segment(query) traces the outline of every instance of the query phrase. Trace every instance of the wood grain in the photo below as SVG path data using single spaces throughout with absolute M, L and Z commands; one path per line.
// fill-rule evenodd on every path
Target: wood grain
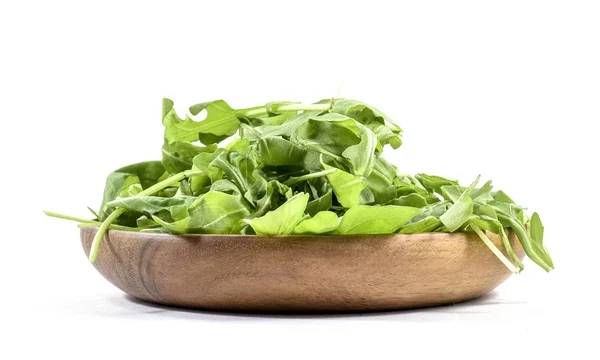
M 126 293 L 143 300 L 169 305 L 206 309 L 272 312 L 342 312 L 413 308 L 458 302 L 478 297 L 494 289 L 511 274 L 474 233 L 440 233 L 355 236 L 290 236 L 274 237 L 231 235 L 185 235 L 151 234 L 111 230 L 104 238 L 95 267 L 108 280 Z M 97 228 L 81 228 L 82 245 L 87 256 Z M 514 250 L 521 259 L 525 254 L 514 234 L 510 233 L 509 238 Z M 502 250 L 500 236 L 488 234 L 491 240 Z

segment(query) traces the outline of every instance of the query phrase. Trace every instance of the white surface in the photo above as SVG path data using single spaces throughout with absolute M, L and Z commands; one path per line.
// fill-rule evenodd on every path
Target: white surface
M 598 241 L 598 122 L 600 118 L 600 11 L 596 1 L 412 2 L 390 6 L 378 1 L 358 2 L 237 3 L 213 2 L 209 4 L 97 2 L 20 2 L 0 4 L 0 73 L 2 178 L 0 272 L 2 287 L 0 328 L 3 332 L 0 359 L 123 357 L 128 354 L 138 358 L 256 358 L 420 358 L 437 355 L 447 358 L 491 358 L 522 357 L 599 358 L 593 335 L 599 319 L 596 305 Z M 541 213 L 546 226 L 546 239 L 557 269 L 548 275 L 528 261 L 524 274 L 512 278 L 486 298 L 457 306 L 400 312 L 342 316 L 262 316 L 194 312 L 143 305 L 126 298 L 97 274 L 82 255 L 76 225 L 43 217 L 41 208 L 87 217 L 85 206 L 98 206 L 107 173 L 123 165 L 161 156 L 160 100 L 164 96 L 171 97 L 182 112 L 190 104 L 222 97 L 238 108 L 278 99 L 311 101 L 336 95 L 339 82 L 343 81 L 342 96 L 371 102 L 397 120 L 405 130 L 404 145 L 396 154 L 386 153 L 404 172 L 428 172 L 469 182 L 479 173 L 520 202 Z

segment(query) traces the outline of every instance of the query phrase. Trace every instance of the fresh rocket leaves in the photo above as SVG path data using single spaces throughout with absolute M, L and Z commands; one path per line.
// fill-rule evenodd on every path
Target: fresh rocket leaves
M 262 217 L 253 219 L 249 223 L 257 235 L 290 235 L 298 223 L 302 220 L 307 204 L 309 198 L 309 194 L 299 193 L 293 197 L 276 209 L 268 212 Z
M 423 173 L 412 176 L 403 173 L 381 156 L 385 148 L 396 149 L 401 146 L 402 129 L 380 110 L 359 101 L 344 99 L 324 100 L 308 105 L 292 102 L 275 102 L 245 109 L 235 109 L 223 100 L 200 103 L 189 108 L 189 115 L 180 117 L 175 111 L 171 100 L 164 98 L 162 116 L 164 131 L 161 161 L 151 161 L 126 166 L 109 174 L 101 204 L 95 220 L 85 220 L 48 212 L 48 215 L 81 222 L 83 226 L 101 225 L 92 245 L 90 260 L 96 259 L 100 242 L 108 229 L 191 234 L 321 235 L 374 234 L 474 231 L 498 258 L 513 272 L 523 270 L 523 265 L 513 249 L 507 235 L 508 229 L 515 233 L 527 255 L 546 271 L 554 267 L 543 241 L 544 228 L 536 212 L 530 217 L 503 191 L 494 191 L 490 181 L 477 188 L 479 178 L 468 187 L 461 186 L 457 181 Z M 498 234 L 503 239 L 504 254 L 487 238 L 489 233 Z
M 395 232 L 404 224 L 420 212 L 418 208 L 389 205 L 387 206 L 375 206 L 359 205 L 353 207 L 346 212 L 341 221 L 336 233 L 343 234 L 387 234 Z
M 98 216 L 98 221 L 104 221 L 112 211 L 112 208 L 107 207 L 107 203 L 120 197 L 131 196 L 140 191 L 131 191 L 129 190 L 137 188 L 141 191 L 157 183 L 159 179 L 165 175 L 165 170 L 162 164 L 157 161 L 150 161 L 130 165 L 116 170 L 109 175 L 106 182 L 103 199 Z

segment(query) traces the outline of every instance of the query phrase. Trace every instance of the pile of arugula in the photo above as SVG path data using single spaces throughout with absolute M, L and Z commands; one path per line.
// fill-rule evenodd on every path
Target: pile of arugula
M 479 177 L 468 187 L 460 186 L 457 181 L 424 174 L 413 176 L 401 173 L 381 156 L 384 147 L 400 148 L 402 129 L 379 110 L 362 102 L 344 99 L 325 100 L 309 105 L 287 102 L 276 102 L 237 111 L 221 100 L 193 105 L 188 109 L 194 117 L 205 110 L 206 118 L 199 122 L 187 116 L 184 120 L 175 113 L 172 100 L 164 99 L 162 117 L 165 128 L 162 160 L 133 164 L 114 171 L 108 177 L 102 203 L 94 221 L 47 212 L 48 215 L 78 221 L 84 226 L 99 226 L 90 254 L 90 261 L 95 262 L 102 239 L 108 228 L 144 232 L 280 235 L 309 234 L 374 234 L 473 231 L 513 273 L 521 271 L 524 266 L 512 249 L 505 229 L 510 228 L 517 236 L 528 257 L 548 272 L 554 267 L 543 242 L 543 226 L 536 212 L 530 217 L 502 191 L 492 191 L 491 181 L 477 187 Z M 508 258 L 488 239 L 485 231 L 501 235 Z M 217 144 L 237 134 L 224 148 Z

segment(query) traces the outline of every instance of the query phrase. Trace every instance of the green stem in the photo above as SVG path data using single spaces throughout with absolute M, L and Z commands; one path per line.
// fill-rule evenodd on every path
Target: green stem
M 515 273 L 519 273 L 519 269 L 506 258 L 502 253 L 479 227 L 471 222 L 470 221 L 469 226 L 474 230 L 484 243 L 494 254 L 511 272 Z
M 284 104 L 277 106 L 272 106 L 277 113 L 283 112 L 304 111 L 326 111 L 331 110 L 334 102 L 331 102 L 327 104 L 298 104 L 292 103 L 288 104 Z M 260 106 L 249 108 L 236 110 L 236 114 L 240 116 L 251 117 L 258 117 L 268 115 L 267 106 Z
M 327 175 L 336 171 L 338 169 L 332 168 L 334 169 L 329 169 L 313 173 L 312 173 L 297 177 L 292 177 L 288 179 L 284 182 L 284 184 L 290 186 L 303 181 L 310 179 L 321 177 Z
M 122 214 L 127 210 L 124 208 L 117 208 L 103 221 L 98 230 L 93 240 L 90 251 L 89 258 L 90 262 L 93 263 L 96 261 L 99 253 L 99 248 L 102 241 L 104 235 L 113 221 L 114 221 Z
M 504 246 L 506 251 L 514 262 L 519 268 L 520 272 L 524 269 L 524 265 L 515 253 L 511 245 L 507 235 L 504 229 L 502 228 L 499 235 L 501 236 L 503 243 Z
M 263 116 L 268 114 L 266 106 L 257 106 L 259 107 L 255 107 L 244 109 L 242 109 L 236 110 L 236 114 L 241 116 L 248 117 L 258 117 Z
M 82 227 L 100 226 L 102 223 L 98 221 L 85 219 L 71 216 L 57 213 L 43 210 L 47 216 L 73 221 L 80 223 L 80 226 L 83 225 Z M 109 227 L 109 229 L 122 230 L 130 231 L 134 231 L 138 228 L 126 227 L 128 226 L 114 225 L 114 224 Z
M 329 111 L 332 107 L 332 103 L 326 104 L 311 104 L 307 105 L 299 104 L 287 104 L 279 106 L 275 109 L 279 112 L 292 111 Z
M 509 223 L 512 229 L 516 234 L 525 252 L 529 258 L 545 270 L 548 271 L 552 270 L 554 267 L 543 259 L 537 252 L 533 247 L 530 237 L 526 230 L 516 220 L 504 213 L 497 211 L 499 220 L 504 221 Z
M 89 258 L 90 262 L 94 263 L 97 259 L 101 242 L 110 225 L 121 215 L 127 210 L 123 208 L 116 208 L 103 222 L 97 232 L 92 242 Z M 202 174 L 201 170 L 190 170 L 181 172 L 155 184 L 135 195 L 136 196 L 146 196 L 151 195 L 180 181 L 187 177 L 195 175 Z
M 97 221 L 86 219 L 71 216 L 57 213 L 49 211 L 43 210 L 44 214 L 51 217 L 63 219 L 82 223 L 93 223 L 97 222 Z

